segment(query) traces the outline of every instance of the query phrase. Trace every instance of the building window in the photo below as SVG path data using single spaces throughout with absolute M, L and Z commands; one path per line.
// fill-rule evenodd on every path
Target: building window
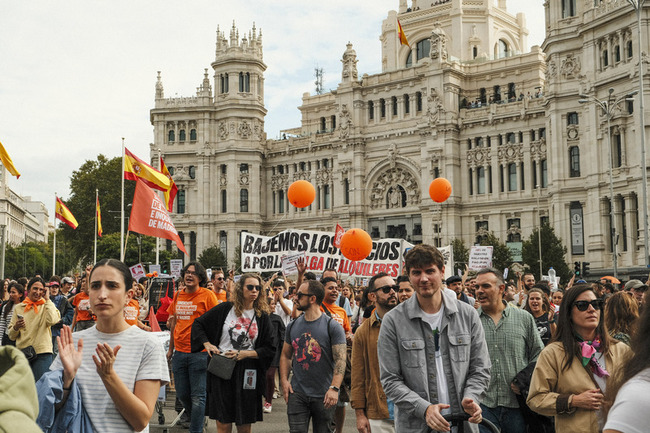
M 385 118 L 386 116 L 386 102 L 384 98 L 380 99 L 380 116 L 381 118 Z
M 625 102 L 627 102 L 627 111 L 630 115 L 634 113 L 634 101 L 630 100 L 629 100 Z
M 192 165 L 190 165 L 188 170 L 190 179 L 195 179 L 196 177 L 196 167 Z
M 621 58 L 620 46 L 618 45 L 616 45 L 614 49 L 614 62 L 616 63 L 620 62 Z
M 484 239 L 486 239 L 489 232 L 489 226 L 488 221 L 476 221 L 475 225 L 476 229 L 476 237 L 475 242 L 476 244 L 480 244 Z
M 333 115 L 331 117 L 331 129 L 332 131 L 336 129 L 336 117 L 337 116 Z
M 285 211 L 285 203 L 284 192 L 285 191 L 282 190 L 278 191 L 278 213 L 284 213 Z
M 495 85 L 494 87 L 493 85 L 493 102 L 500 102 L 501 100 L 501 90 L 499 85 Z
M 241 189 L 240 192 L 240 212 L 248 212 L 248 190 L 246 189 Z
M 321 117 L 320 120 L 320 128 L 319 132 L 326 132 L 326 119 L 325 117 Z
M 417 57 L 417 61 L 418 61 L 429 56 L 430 50 L 430 39 L 427 38 L 417 43 L 416 48 Z
M 578 146 L 573 146 L 569 148 L 570 166 L 570 177 L 580 177 L 580 152 Z
M 515 163 L 509 163 L 508 166 L 508 191 L 516 191 L 517 187 L 517 168 Z
M 506 142 L 509 144 L 515 144 L 516 140 L 515 139 L 515 133 L 511 132 L 506 134 Z
M 505 189 L 504 174 L 504 167 L 505 166 L 501 165 L 499 167 L 499 178 L 500 192 L 502 192 L 503 193 Z
M 477 59 L 476 58 L 478 54 L 478 48 L 477 46 L 473 46 L 472 49 L 472 53 L 473 59 Z
M 324 185 L 323 188 L 323 208 L 326 209 L 330 209 L 331 205 L 330 200 L 331 200 L 330 193 L 330 186 L 328 185 Z
M 250 73 L 246 73 L 240 72 L 239 75 L 239 92 L 250 92 Z
M 191 129 L 190 132 L 190 141 L 195 141 L 197 140 L 197 136 L 196 129 Z
M 469 195 L 473 195 L 473 171 L 470 167 L 469 172 L 469 186 L 468 184 L 469 191 Z
M 422 93 L 420 92 L 416 92 L 416 110 L 417 112 L 421 112 L 422 110 Z
M 180 214 L 184 214 L 185 212 L 186 198 L 186 191 L 184 190 L 178 190 L 176 199 L 177 207 L 177 213 Z
M 486 190 L 485 185 L 486 187 L 485 176 L 485 168 L 481 166 L 476 169 L 477 179 L 477 194 L 485 194 Z
M 344 180 L 344 204 L 348 205 L 349 203 L 350 197 L 349 190 L 350 184 L 349 186 L 349 181 L 346 177 Z
M 539 139 L 544 139 L 545 141 L 546 135 L 546 129 L 544 128 L 540 128 L 539 131 Z
M 519 218 L 514 218 L 510 219 L 507 219 L 507 242 L 521 242 L 521 235 L 520 231 L 521 225 Z
M 181 129 L 179 132 L 179 142 L 184 142 L 186 139 L 186 133 L 184 129 Z
M 546 188 L 548 185 L 548 177 L 547 164 L 547 160 L 541 160 L 540 162 L 541 170 L 541 174 L 542 188 Z
M 488 166 L 488 192 L 491 193 L 493 192 L 492 175 L 492 166 Z M 437 171 L 437 168 L 436 169 Z
M 508 83 L 508 100 L 511 102 L 516 100 L 516 88 L 515 83 Z
M 170 143 L 175 141 L 175 134 L 174 130 L 169 130 L 168 135 L 168 142 L 170 142 Z
M 537 177 L 537 163 L 536 161 L 532 161 L 532 170 L 531 168 L 532 174 L 532 187 L 534 188 L 538 188 Z
M 483 139 L 482 137 L 478 137 L 475 139 L 476 145 L 476 147 L 483 147 Z
M 227 165 L 225 164 L 221 164 L 221 173 L 222 175 L 226 175 L 227 173 Z
M 368 111 L 369 119 L 372 120 L 374 119 L 374 103 L 373 101 L 369 101 L 368 104 Z
M 197 250 L 196 245 L 196 232 L 192 231 L 190 233 L 190 260 L 195 262 L 196 258 L 196 254 Z
M 571 112 L 567 114 L 567 125 L 577 125 L 579 124 L 579 120 L 578 113 L 576 112 Z
M 479 100 L 482 104 L 486 104 L 487 102 L 487 96 L 486 89 L 484 88 L 480 88 Z
M 576 15 L 576 0 L 561 0 L 562 2 L 562 18 L 566 18 L 571 17 Z
M 220 89 L 221 93 L 228 93 L 229 91 L 229 78 L 228 73 L 226 73 L 220 75 Z
M 410 112 L 410 98 L 408 94 L 404 94 L 403 96 L 404 104 L 404 110 L 405 114 L 409 114 Z
M 226 213 L 227 211 L 227 190 L 223 189 L 225 190 L 221 190 L 221 211 L 222 213 Z
M 620 133 L 617 133 L 612 136 L 612 145 L 613 147 L 612 151 L 613 167 L 617 168 L 622 166 L 623 161 L 622 150 L 622 139 Z
M 604 49 L 602 53 L 602 57 L 603 67 L 607 67 L 609 63 L 608 54 L 608 50 Z
M 628 58 L 632 58 L 633 54 L 633 44 L 631 40 L 627 42 L 627 56 Z
M 239 169 L 240 167 L 240 173 L 248 173 L 249 171 L 249 165 L 246 163 L 241 163 Z
M 471 150 L 472 148 L 472 140 L 468 138 L 467 142 L 468 148 L 468 150 Z
M 508 44 L 503 40 L 499 40 L 496 47 L 495 58 L 499 59 L 502 58 L 509 57 L 510 55 Z
M 398 114 L 397 97 L 393 96 L 391 99 L 392 114 L 393 116 L 397 116 Z
M 520 189 L 523 190 L 525 189 L 525 183 L 524 168 L 524 164 L 522 161 L 520 164 Z

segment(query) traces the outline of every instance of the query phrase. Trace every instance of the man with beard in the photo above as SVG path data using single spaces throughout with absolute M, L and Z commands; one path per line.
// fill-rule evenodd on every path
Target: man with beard
M 218 304 L 227 301 L 226 279 L 223 270 L 219 269 L 212 273 L 211 280 L 212 280 L 213 290 L 216 296 Z
M 465 294 L 463 288 L 462 278 L 458 276 L 451 276 L 446 280 L 446 284 L 447 288 L 453 291 L 456 295 L 457 299 L 462 301 L 474 307 L 475 300 L 474 298 Z
M 384 315 L 398 304 L 396 292 L 399 288 L 388 274 L 381 272 L 372 277 L 368 284 L 368 297 L 373 301 L 376 308 L 371 317 L 363 322 L 356 331 L 352 349 L 352 380 L 351 405 L 355 410 L 357 422 L 357 429 L 359 433 L 395 433 L 393 410 L 394 406 L 392 401 L 388 401 L 383 391 L 380 380 L 377 344 L 381 325 Z
M 189 416 L 189 427 L 190 433 L 199 433 L 203 431 L 205 411 L 206 387 L 206 376 L 208 361 L 208 354 L 205 350 L 197 353 L 191 353 L 191 330 L 194 320 L 218 304 L 215 293 L 203 287 L 207 284 L 208 280 L 205 268 L 199 262 L 191 262 L 181 271 L 181 277 L 185 285 L 184 289 L 178 291 L 168 309 L 170 314 L 171 334 L 169 351 L 167 355 L 168 359 L 172 357 L 172 367 L 177 395 Z
M 294 302 L 301 315 L 286 327 L 285 340 L 280 361 L 280 381 L 287 408 L 290 433 L 308 433 L 311 418 L 314 433 L 332 433 L 332 422 L 346 365 L 346 342 L 344 330 L 336 321 L 322 313 L 320 306 L 324 297 L 324 287 L 319 281 L 307 280 L 299 286 Z M 290 383 L 288 379 L 291 366 L 294 374 Z
M 414 247 L 405 256 L 406 271 L 417 294 L 393 309 L 383 317 L 378 340 L 378 351 L 381 382 L 387 398 L 395 403 L 395 430 L 401 433 L 427 432 L 427 428 L 439 431 L 449 431 L 450 426 L 442 414 L 465 412 L 470 415 L 469 423 L 481 423 L 481 410 L 478 403 L 484 395 L 490 381 L 490 361 L 482 327 L 475 309 L 467 304 L 457 300 L 453 291 L 443 291 L 444 259 L 440 251 L 429 245 L 420 244 Z M 465 423 L 465 431 L 477 431 L 476 425 Z
M 536 283 L 533 273 L 527 272 L 520 278 L 519 283 L 520 291 L 515 296 L 515 301 L 518 307 L 522 308 L 526 305 L 527 295 L 529 290 L 533 288 Z

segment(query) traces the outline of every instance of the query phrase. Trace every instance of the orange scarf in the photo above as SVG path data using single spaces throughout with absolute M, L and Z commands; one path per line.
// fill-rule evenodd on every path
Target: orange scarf
M 33 308 L 35 313 L 38 314 L 38 307 L 36 306 L 43 305 L 46 301 L 43 299 L 38 300 L 40 301 L 35 302 L 28 298 L 25 298 L 23 302 L 26 304 L 24 311 L 25 312 L 29 311 L 33 306 Z

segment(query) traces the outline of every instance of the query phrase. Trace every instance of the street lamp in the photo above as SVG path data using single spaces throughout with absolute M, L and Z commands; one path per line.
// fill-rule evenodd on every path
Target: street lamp
M 610 122 L 615 110 L 619 108 L 619 104 L 624 101 L 630 100 L 638 91 L 630 92 L 615 99 L 614 93 L 614 89 L 610 87 L 607 99 L 603 100 L 583 94 L 579 95 L 581 99 L 577 102 L 582 103 L 594 102 L 603 110 L 603 114 L 607 116 L 607 130 L 609 157 L 610 208 L 610 217 L 611 237 L 613 256 L 614 277 L 618 278 L 618 259 L 616 233 L 614 214 L 613 172 L 613 159 L 611 141 L 611 129 Z
M 645 134 L 644 109 L 644 72 L 641 37 L 641 13 L 645 0 L 626 0 L 632 5 L 636 12 L 637 16 L 637 35 L 638 45 L 639 67 L 639 109 L 641 140 L 641 158 L 642 180 L 643 210 L 645 262 L 646 268 L 650 267 L 650 261 L 648 217 L 647 171 L 646 162 Z

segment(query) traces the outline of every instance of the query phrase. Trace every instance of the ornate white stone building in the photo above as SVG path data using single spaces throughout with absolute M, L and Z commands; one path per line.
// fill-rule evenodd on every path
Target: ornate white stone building
M 264 70 L 261 33 L 254 28 L 241 38 L 234 24 L 228 35 L 218 30 L 215 59 L 193 98 L 165 98 L 159 73 L 151 119 L 155 133 L 150 153 L 156 165 L 159 148 L 180 190 L 173 219 L 192 258 L 211 245 L 219 244 L 232 262 L 241 230 L 271 234 L 290 228 L 333 230 L 335 225 L 365 228 L 373 238 L 396 237 L 443 246 L 458 237 L 470 245 L 490 230 L 507 242 L 520 242 L 546 219 L 568 246 L 568 261 L 590 261 L 592 271 L 612 269 L 607 124 L 594 104 L 579 105 L 579 93 L 604 99 L 610 87 L 622 95 L 637 88 L 639 54 L 636 45 L 636 14 L 625 0 L 561 0 L 545 2 L 547 35 L 544 44 L 528 52 L 525 16 L 507 14 L 505 0 L 450 0 L 399 2 L 399 11 L 389 11 L 381 29 L 382 73 L 359 75 L 356 50 L 349 43 L 343 52 L 339 87 L 327 94 L 303 94 L 300 126 L 284 130 L 280 140 L 268 140 L 264 131 Z M 638 100 L 626 101 L 611 119 L 614 156 L 614 220 L 619 239 L 619 274 L 644 263 L 639 130 Z M 307 179 L 317 188 L 316 202 L 302 211 L 289 205 L 286 195 L 287 187 L 297 179 Z M 442 205 L 429 199 L 428 184 L 439 175 L 451 180 L 453 195 Z M 412 47 L 400 44 L 397 35 L 398 18 Z

